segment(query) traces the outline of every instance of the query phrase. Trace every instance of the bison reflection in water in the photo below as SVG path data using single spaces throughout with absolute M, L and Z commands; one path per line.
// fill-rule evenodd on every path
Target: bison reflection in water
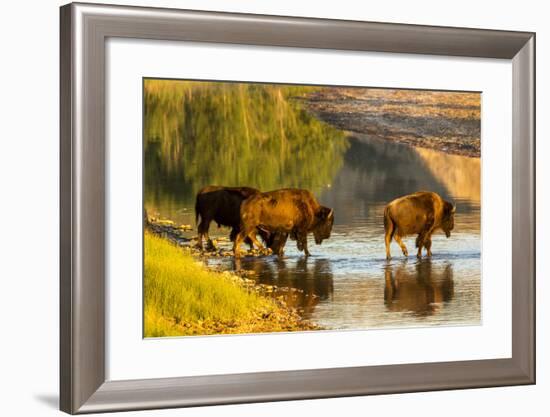
M 320 245 L 323 240 L 330 238 L 334 219 L 334 214 L 332 209 L 320 205 L 310 191 L 306 190 L 290 188 L 255 194 L 244 200 L 241 206 L 241 230 L 237 235 L 234 245 L 234 257 L 240 257 L 240 245 L 245 238 L 251 239 L 254 244 L 263 250 L 263 245 L 255 238 L 258 229 L 274 233 L 284 233 L 297 241 L 297 249 L 305 253 L 306 257 L 310 255 L 307 245 L 307 235 L 312 231 L 316 244 Z M 279 245 L 284 246 L 284 240 Z
M 442 304 L 452 300 L 454 293 L 453 270 L 451 264 L 447 264 L 442 267 L 432 267 L 431 260 L 419 260 L 412 271 L 406 262 L 394 268 L 392 265 L 387 265 L 385 271 L 385 283 L 384 298 L 387 309 L 393 312 L 409 312 L 419 316 L 425 316 L 434 314 Z
M 400 246 L 404 256 L 408 256 L 408 251 L 401 238 L 407 235 L 418 234 L 416 241 L 418 259 L 422 257 L 422 247 L 426 248 L 428 257 L 432 256 L 431 249 L 431 237 L 435 230 L 442 229 L 448 238 L 454 227 L 455 206 L 441 198 L 437 193 L 421 191 L 394 200 L 387 205 L 384 211 L 384 222 L 385 236 L 386 258 L 391 259 L 390 246 L 393 237 Z
M 294 259 L 275 257 L 266 262 L 266 258 L 249 257 L 243 260 L 236 257 L 233 266 L 234 270 L 243 270 L 252 271 L 257 278 L 259 283 L 276 286 L 273 291 L 276 298 L 282 297 L 287 306 L 298 309 L 303 318 L 309 319 L 320 301 L 332 299 L 334 288 L 333 274 L 331 263 L 328 259 L 299 257 Z

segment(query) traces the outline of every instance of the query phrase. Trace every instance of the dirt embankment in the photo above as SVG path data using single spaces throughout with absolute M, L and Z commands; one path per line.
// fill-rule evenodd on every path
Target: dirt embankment
M 477 93 L 443 92 L 416 90 L 403 90 L 360 88 L 325 88 L 311 94 L 302 100 L 308 110 L 320 119 L 339 129 L 353 133 L 367 135 L 382 139 L 441 151 L 446 153 L 480 158 L 480 111 L 481 95 Z

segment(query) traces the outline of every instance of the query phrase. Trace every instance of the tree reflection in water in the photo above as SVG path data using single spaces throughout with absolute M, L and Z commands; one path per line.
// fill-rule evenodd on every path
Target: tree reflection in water
M 191 204 L 198 190 L 207 185 L 248 186 L 266 190 L 288 187 L 306 188 L 315 192 L 328 184 L 343 165 L 343 157 L 349 145 L 344 133 L 313 117 L 294 98 L 312 91 L 313 87 L 221 82 L 205 82 L 149 79 L 144 81 L 144 159 L 145 205 L 155 208 L 168 205 L 179 206 Z

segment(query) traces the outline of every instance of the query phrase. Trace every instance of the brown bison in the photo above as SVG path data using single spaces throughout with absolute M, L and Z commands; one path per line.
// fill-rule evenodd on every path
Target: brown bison
M 252 195 L 260 193 L 257 189 L 249 187 L 238 187 L 208 186 L 203 188 L 197 193 L 195 205 L 195 211 L 198 233 L 198 247 L 202 249 L 203 238 L 206 238 L 208 247 L 212 248 L 213 244 L 208 234 L 210 223 L 214 221 L 220 226 L 226 226 L 231 227 L 230 238 L 233 242 L 240 229 L 240 208 L 243 201 Z M 277 252 L 282 252 L 284 245 L 280 246 L 281 236 L 270 234 L 265 231 L 259 230 L 260 235 L 269 248 Z M 246 241 L 252 248 L 252 242 L 248 239 Z
M 415 245 L 418 249 L 417 257 L 421 259 L 423 246 L 427 251 L 427 256 L 431 256 L 431 236 L 436 229 L 442 229 L 448 238 L 454 226 L 455 205 L 443 200 L 437 193 L 420 191 L 394 200 L 387 205 L 384 212 L 385 244 L 387 260 L 391 258 L 390 247 L 392 237 L 399 244 L 404 255 L 408 256 L 407 249 L 402 240 L 405 235 L 418 234 Z
M 313 232 L 316 244 L 321 244 L 323 240 L 330 237 L 334 219 L 334 214 L 332 209 L 320 205 L 310 191 L 299 189 L 282 189 L 253 195 L 243 202 L 240 213 L 241 219 L 241 229 L 234 242 L 234 257 L 240 257 L 240 245 L 246 237 L 263 251 L 263 247 L 256 237 L 256 233 L 258 229 L 274 233 L 281 233 L 285 241 L 289 235 L 297 241 L 298 250 L 304 251 L 306 257 L 310 255 L 307 246 L 307 236 L 309 232 Z

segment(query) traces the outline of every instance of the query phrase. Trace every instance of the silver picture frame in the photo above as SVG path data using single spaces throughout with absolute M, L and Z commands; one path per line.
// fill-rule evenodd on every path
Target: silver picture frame
M 113 411 L 273 401 L 530 384 L 535 384 L 535 33 L 305 18 L 73 3 L 61 7 L 60 14 L 60 409 L 71 414 Z M 105 43 L 110 37 L 203 42 L 454 56 L 496 58 L 511 61 L 513 68 L 513 85 L 512 282 L 512 358 L 498 359 L 285 371 L 135 380 L 106 380 L 105 324 L 105 279 L 106 239 L 105 188 Z

